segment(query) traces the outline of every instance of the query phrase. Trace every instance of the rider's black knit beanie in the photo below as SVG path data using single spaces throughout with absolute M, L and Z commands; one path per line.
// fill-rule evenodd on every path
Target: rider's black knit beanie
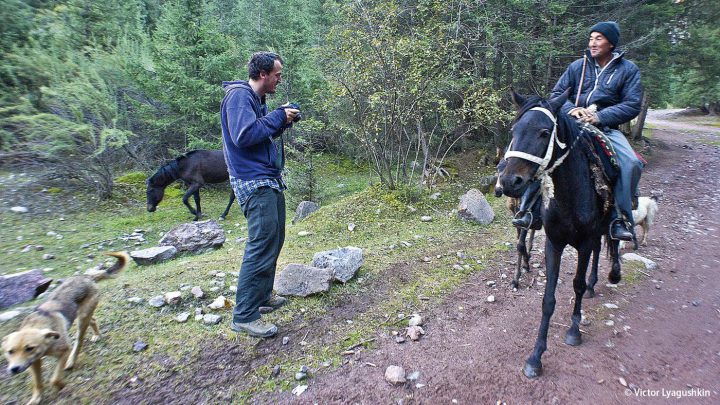
M 620 39 L 620 30 L 619 26 L 616 22 L 612 21 L 608 21 L 602 22 L 596 24 L 590 29 L 590 33 L 594 32 L 598 32 L 605 36 L 611 44 L 616 48 L 618 44 Z

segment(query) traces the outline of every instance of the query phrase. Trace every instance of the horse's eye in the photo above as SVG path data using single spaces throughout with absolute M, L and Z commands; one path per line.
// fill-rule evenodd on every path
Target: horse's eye
M 542 129 L 540 132 L 540 136 L 543 137 L 547 137 L 551 134 L 550 130 L 546 129 Z

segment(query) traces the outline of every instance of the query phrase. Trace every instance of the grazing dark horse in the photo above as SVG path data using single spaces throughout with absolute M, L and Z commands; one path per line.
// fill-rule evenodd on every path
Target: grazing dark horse
M 163 199 L 165 188 L 176 180 L 182 180 L 188 189 L 183 196 L 183 202 L 194 216 L 196 221 L 202 216 L 199 189 L 206 184 L 213 184 L 228 181 L 229 177 L 222 150 L 195 150 L 187 153 L 162 166 L 156 173 L 147 180 L 147 208 L 148 212 L 154 212 L 157 206 Z M 229 202 L 220 219 L 225 219 L 235 199 L 235 193 L 231 190 Z M 189 201 L 190 196 L 194 197 L 196 208 L 191 207 Z
M 536 97 L 524 98 L 512 91 L 513 101 L 519 109 L 512 130 L 512 143 L 506 156 L 508 163 L 501 176 L 501 182 L 505 195 L 516 198 L 520 197 L 531 180 L 539 177 L 543 182 L 544 200 L 542 210 L 543 225 L 546 231 L 545 260 L 547 278 L 542 305 L 542 318 L 533 352 L 527 360 L 523 372 L 529 379 L 542 374 L 541 358 L 547 346 L 547 335 L 551 317 L 555 308 L 555 292 L 558 280 L 562 252 L 568 244 L 578 251 L 577 269 L 573 283 L 575 295 L 572 324 L 566 334 L 565 343 L 573 346 L 581 344 L 580 328 L 582 299 L 587 287 L 586 272 L 592 252 L 599 250 L 602 236 L 608 232 L 611 212 L 608 201 L 613 201 L 607 192 L 607 187 L 600 187 L 602 173 L 594 169 L 595 155 L 588 137 L 581 134 L 578 125 L 568 115 L 560 113 L 561 107 L 567 99 L 567 93 L 547 101 Z M 608 277 L 611 283 L 618 283 L 621 278 L 618 254 L 618 241 L 608 238 L 608 247 L 613 263 Z

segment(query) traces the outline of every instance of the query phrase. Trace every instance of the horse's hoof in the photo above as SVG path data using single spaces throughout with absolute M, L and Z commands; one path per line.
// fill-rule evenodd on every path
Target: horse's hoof
M 618 284 L 621 280 L 621 274 L 618 272 L 615 276 L 612 272 L 608 274 L 608 279 L 611 284 Z
M 538 367 L 533 366 L 528 363 L 526 363 L 524 367 L 523 372 L 526 377 L 530 379 L 538 377 L 543 374 L 542 373 L 542 364 Z
M 220 216 L 218 220 L 220 221 L 224 221 L 225 219 L 225 217 L 224 216 Z
M 566 336 L 565 340 L 565 344 L 572 346 L 579 346 L 582 342 L 582 340 L 581 335 L 575 335 L 568 333 Z
M 594 289 L 590 288 L 589 287 L 586 291 L 585 296 L 587 298 L 593 298 L 595 297 L 595 293 Z

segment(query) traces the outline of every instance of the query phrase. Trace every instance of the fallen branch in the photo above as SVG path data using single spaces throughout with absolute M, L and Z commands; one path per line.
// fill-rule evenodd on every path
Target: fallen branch
M 551 322 L 555 325 L 564 327 L 569 328 L 570 328 L 570 326 L 556 322 Z M 587 335 L 592 336 L 588 332 L 582 329 L 579 329 L 580 332 Z
M 344 351 L 351 351 L 356 348 L 367 343 L 371 342 L 376 340 L 376 338 L 369 338 L 371 339 L 366 339 L 361 341 L 358 343 L 351 346 L 345 349 L 347 350 Z

